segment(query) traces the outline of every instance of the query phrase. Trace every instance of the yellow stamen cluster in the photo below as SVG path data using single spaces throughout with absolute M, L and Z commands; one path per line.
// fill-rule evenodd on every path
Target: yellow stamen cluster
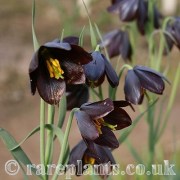
M 63 79 L 65 78 L 61 75 L 64 74 L 64 71 L 62 70 L 58 60 L 56 59 L 49 58 L 51 59 L 47 60 L 46 59 L 47 68 L 49 72 L 51 78 L 54 78 L 59 79 L 59 78 Z
M 87 155 L 85 155 L 83 159 L 85 164 L 89 164 L 94 165 L 95 163 L 95 158 L 91 157 Z
M 99 118 L 101 119 L 96 119 L 95 121 L 95 125 L 100 135 L 101 133 L 102 135 L 101 127 L 102 125 L 105 126 L 109 127 L 111 130 L 116 130 L 117 125 L 113 125 L 106 122 L 105 122 L 103 118 Z

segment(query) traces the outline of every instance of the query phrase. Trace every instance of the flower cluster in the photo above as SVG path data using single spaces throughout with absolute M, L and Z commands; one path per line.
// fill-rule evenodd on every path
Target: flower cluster
M 113 3 L 112 4 L 108 9 L 109 12 L 118 14 L 120 17 L 121 21 L 128 22 L 136 20 L 137 26 L 139 31 L 143 36 L 145 33 L 145 29 L 146 25 L 149 21 L 150 17 L 148 15 L 148 1 L 144 0 L 115 0 L 111 2 Z M 154 28 L 158 29 L 160 26 L 160 20 L 162 17 L 162 16 L 157 9 L 155 5 L 154 4 L 153 11 L 153 16 Z
M 136 66 L 132 69 L 128 71 L 125 80 L 124 91 L 126 100 L 113 101 L 109 98 L 104 100 L 90 103 L 88 101 L 89 95 L 88 86 L 92 88 L 100 86 L 103 83 L 106 76 L 111 87 L 117 87 L 119 83 L 119 79 L 113 67 L 106 57 L 99 51 L 95 51 L 91 53 L 86 52 L 82 47 L 78 46 L 78 38 L 74 37 L 66 37 L 63 41 L 55 40 L 42 45 L 34 54 L 30 64 L 29 71 L 32 95 L 38 90 L 39 94 L 43 100 L 50 104 L 58 104 L 63 94 L 66 93 L 67 101 L 67 109 L 70 110 L 75 107 L 80 107 L 75 113 L 76 120 L 83 140 L 72 150 L 70 157 L 70 163 L 76 164 L 74 160 L 78 159 L 82 160 L 84 164 L 105 163 L 109 160 L 110 162 L 114 163 L 111 153 L 111 150 L 119 147 L 119 142 L 113 132 L 114 131 L 123 129 L 131 125 L 132 121 L 130 117 L 123 107 L 131 106 L 131 103 L 136 104 L 141 104 L 143 100 L 145 89 L 157 94 L 162 94 L 164 89 L 164 83 L 165 77 L 161 74 L 147 67 L 141 66 Z M 126 41 L 121 40 L 125 45 L 126 48 L 120 48 L 121 53 L 122 55 L 124 50 L 128 54 Z M 80 148 L 82 153 L 78 153 Z
M 125 76 L 124 88 L 125 100 L 111 100 L 110 97 L 100 101 L 92 102 L 88 102 L 89 96 L 89 88 L 93 88 L 100 87 L 107 77 L 111 89 L 118 87 L 120 78 L 117 74 L 110 61 L 100 50 L 106 48 L 110 58 L 121 55 L 124 60 L 132 60 L 133 50 L 127 29 L 116 29 L 104 35 L 101 42 L 97 45 L 97 49 L 92 52 L 87 52 L 83 47 L 79 46 L 79 38 L 74 36 L 66 37 L 61 41 L 57 39 L 40 46 L 34 54 L 30 63 L 29 72 L 32 94 L 34 95 L 37 89 L 42 99 L 46 102 L 52 105 L 58 104 L 63 94 L 66 94 L 67 104 L 67 110 L 71 110 L 78 107 L 74 114 L 82 137 L 82 139 L 72 150 L 70 154 L 69 163 L 77 166 L 77 160 L 81 160 L 83 164 L 81 171 L 87 170 L 84 165 L 88 164 L 92 165 L 96 164 L 115 163 L 111 151 L 119 147 L 119 142 L 114 133 L 114 131 L 126 128 L 133 123 L 129 115 L 123 108 L 129 106 L 134 110 L 131 104 L 142 104 L 146 90 L 156 94 L 163 94 L 165 87 L 165 81 L 169 82 L 162 74 L 148 67 L 137 65 L 133 67 L 128 66 L 128 70 Z M 138 28 L 141 34 L 145 34 L 146 25 L 149 21 L 148 12 L 148 1 L 142 0 L 111 0 L 112 4 L 108 9 L 109 12 L 119 13 L 121 21 L 129 22 L 135 20 Z M 167 47 L 171 50 L 174 44 L 180 49 L 180 19 L 176 18 L 172 23 L 168 23 L 166 30 L 170 35 L 166 35 Z M 153 6 L 153 18 L 154 28 L 158 28 L 161 16 L 155 6 Z M 101 178 L 106 178 L 111 170 L 111 167 Z M 94 170 L 98 172 L 99 168 Z

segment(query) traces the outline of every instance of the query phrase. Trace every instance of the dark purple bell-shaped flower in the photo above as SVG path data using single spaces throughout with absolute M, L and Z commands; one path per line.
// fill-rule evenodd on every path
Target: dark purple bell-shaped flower
M 66 84 L 80 84 L 85 83 L 85 77 L 82 65 L 89 63 L 92 59 L 91 55 L 87 52 L 81 47 L 75 44 L 71 44 L 67 42 L 61 42 L 58 40 L 54 40 L 54 41 L 43 44 L 45 45 L 40 46 L 38 50 L 34 53 L 29 67 L 29 73 L 31 85 L 31 91 L 34 96 L 37 87 L 39 94 L 43 100 L 50 104 L 58 104 L 63 93 L 65 92 Z
M 98 51 L 94 51 L 91 55 L 93 59 L 90 63 L 86 64 L 83 66 L 85 75 L 86 77 L 86 81 L 87 85 L 91 87 L 95 87 L 99 86 L 104 82 L 105 76 L 107 77 L 108 81 L 112 87 L 114 87 L 118 86 L 119 82 L 118 76 L 117 75 L 115 71 L 110 63 L 103 54 L 102 54 Z
M 77 176 L 83 175 L 83 173 L 90 165 L 93 167 L 93 171 L 96 172 L 96 175 L 99 175 L 102 179 L 106 179 L 112 170 L 112 166 L 111 165 L 115 164 L 115 161 L 113 157 L 110 149 L 94 144 L 94 152 L 90 151 L 87 146 L 83 140 L 81 140 L 71 151 L 68 164 L 76 166 L 75 167 Z M 97 166 L 95 165 L 100 165 L 101 163 L 101 166 Z
M 176 17 L 175 19 L 171 21 L 167 24 L 166 31 L 167 33 L 165 35 L 166 42 L 167 44 L 167 48 L 165 49 L 165 53 L 167 54 L 169 50 L 170 52 L 173 47 L 173 45 L 176 45 L 180 51 L 180 17 Z
M 146 90 L 148 90 L 156 94 L 163 94 L 163 93 L 165 86 L 164 80 L 168 82 L 168 80 L 160 73 L 159 73 L 152 69 L 144 66 L 135 66 L 133 69 L 129 70 L 128 71 L 128 72 L 125 79 L 124 91 L 126 100 L 134 104 L 140 104 L 142 103 L 145 91 Z
M 144 35 L 145 33 L 145 27 L 150 18 L 148 16 L 148 2 L 144 0 L 118 0 L 120 1 L 115 1 L 108 9 L 109 12 L 118 14 L 120 17 L 121 21 L 128 22 L 132 22 L 130 21 L 136 20 L 137 24 L 137 26 L 141 34 Z M 154 20 L 154 28 L 159 28 L 159 22 L 162 17 L 158 10 L 157 10 L 156 6 L 154 6 L 153 17 L 154 17 L 153 22 Z
M 118 130 L 122 129 L 131 125 L 131 119 L 124 109 L 120 108 L 123 106 L 123 107 L 129 105 L 129 103 L 127 104 L 121 101 L 117 101 L 113 102 L 109 99 L 105 99 L 104 101 L 100 101 L 92 103 L 86 103 L 81 106 L 79 111 L 76 112 L 75 115 L 79 129 L 83 138 L 87 143 L 88 145 L 88 142 L 93 142 L 100 145 L 112 148 L 113 149 L 118 147 L 119 143 L 116 138 L 112 130 Z
M 104 35 L 103 40 L 104 41 L 100 44 L 101 48 L 105 47 L 107 50 L 110 58 L 114 57 L 118 55 L 121 55 L 124 60 L 128 60 L 127 59 L 131 60 L 132 54 L 132 47 L 130 43 L 129 36 L 127 31 L 123 31 L 116 29 Z

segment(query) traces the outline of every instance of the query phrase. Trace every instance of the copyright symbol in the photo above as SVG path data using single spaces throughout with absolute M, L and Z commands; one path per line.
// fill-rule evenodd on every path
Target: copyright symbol
M 5 170 L 8 175 L 16 175 L 19 171 L 20 168 L 18 162 L 15 160 L 10 160 L 6 162 L 5 165 Z

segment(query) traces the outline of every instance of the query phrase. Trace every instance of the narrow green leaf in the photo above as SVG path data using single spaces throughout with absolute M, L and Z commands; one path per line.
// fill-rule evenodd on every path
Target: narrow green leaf
M 91 43 L 92 48 L 95 49 L 97 44 L 97 41 L 94 29 L 92 25 L 92 22 L 89 15 L 87 7 L 84 1 L 85 0 L 82 0 L 84 6 L 89 20 L 90 31 Z
M 79 36 L 79 46 L 83 47 L 81 46 L 83 46 L 84 34 L 85 26 L 84 26 Z
M 35 0 L 33 0 L 32 11 L 32 35 L 33 39 L 34 51 L 35 51 L 39 48 L 39 44 L 37 39 L 34 26 L 35 22 Z
M 100 31 L 97 24 L 95 22 L 94 24 L 95 28 L 98 35 L 102 43 L 103 43 L 103 39 Z M 106 47 L 104 47 L 105 55 L 108 60 L 110 59 L 107 51 Z
M 171 91 L 169 100 L 165 115 L 163 116 L 165 117 L 163 121 L 163 124 L 161 130 L 160 130 L 156 140 L 157 142 L 163 133 L 167 124 L 169 118 L 174 102 L 177 92 L 179 86 L 180 78 L 180 62 L 177 68 L 173 84 L 172 89 Z
M 27 165 L 32 165 L 31 161 L 30 160 L 23 150 L 22 149 L 15 140 L 10 134 L 10 133 L 5 130 L 1 128 L 0 129 L 0 137 L 3 141 L 7 148 L 15 159 L 16 160 L 17 160 L 19 164 L 21 163 L 27 167 Z M 36 176 L 36 169 L 32 167 L 32 171 Z M 22 171 L 24 172 L 23 168 Z M 21 168 L 23 167 L 21 166 L 20 166 Z M 41 177 L 40 175 L 39 177 Z M 15 147 L 17 148 L 14 148 Z
M 97 40 L 96 37 L 95 32 L 90 19 L 89 20 L 90 32 L 91 42 L 92 48 L 95 49 L 97 44 Z

